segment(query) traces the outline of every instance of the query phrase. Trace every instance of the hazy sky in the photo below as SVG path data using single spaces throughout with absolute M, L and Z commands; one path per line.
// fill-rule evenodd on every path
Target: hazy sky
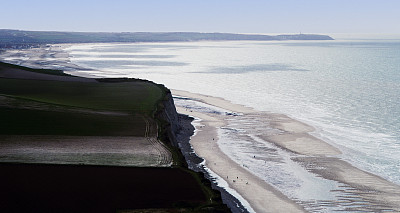
M 0 0 L 0 29 L 43 30 L 68 31 L 89 31 L 130 32 L 145 31 L 154 32 L 177 31 L 213 32 L 260 33 L 393 33 L 400 33 L 400 0 L 195 0 L 97 0 L 67 0 L 63 1 L 51 0 Z

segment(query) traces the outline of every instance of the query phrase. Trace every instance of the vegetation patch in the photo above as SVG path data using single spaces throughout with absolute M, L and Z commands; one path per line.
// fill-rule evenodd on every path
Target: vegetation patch
M 17 65 L 1 62 L 0 63 L 0 70 L 10 69 L 11 68 L 18 69 L 31 72 L 46 74 L 52 75 L 63 76 L 72 76 L 70 75 L 65 73 L 61 70 L 45 69 L 35 69 L 27 67 Z
M 8 79 L 0 78 L 0 94 L 31 100 L 52 104 L 61 105 L 71 107 L 76 107 L 99 110 L 124 111 L 129 111 L 135 113 L 145 113 L 149 114 L 153 112 L 156 105 L 162 97 L 163 93 L 159 87 L 153 84 L 146 82 L 132 82 L 110 83 L 69 82 L 49 81 L 18 79 Z
M 0 107 L 0 115 L 2 122 L 0 122 L 0 135 L 64 135 L 87 136 L 138 136 L 143 137 L 144 135 L 146 125 L 145 124 L 144 117 L 136 114 L 129 115 L 107 114 L 101 114 L 80 112 L 60 111 L 53 111 L 29 109 L 8 108 Z

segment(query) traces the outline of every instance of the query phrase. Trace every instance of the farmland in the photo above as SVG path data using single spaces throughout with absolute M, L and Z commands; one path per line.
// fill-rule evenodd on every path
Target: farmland
M 3 120 L 0 124 L 0 140 L 2 149 L 0 151 L 0 161 L 24 162 L 37 163 L 57 163 L 64 164 L 68 163 L 131 166 L 169 166 L 172 162 L 172 158 L 167 148 L 157 139 L 157 126 L 152 116 L 165 92 L 162 86 L 147 81 L 135 80 L 128 81 L 104 80 L 87 82 L 83 81 L 68 81 L 73 77 L 67 76 L 62 80 L 49 80 L 33 79 L 20 74 L 27 71 L 48 75 L 52 70 L 30 70 L 29 68 L 19 69 L 15 66 L 11 66 L 15 78 L 0 78 L 0 116 Z M 125 143 L 129 141 L 131 152 L 121 153 L 117 151 L 108 150 L 109 147 L 116 147 Z M 10 69 L 10 65 L 4 64 L 0 70 L 4 72 Z M 63 150 L 63 153 L 55 156 L 52 150 Z M 41 139 L 40 151 L 34 148 Z M 56 77 L 64 75 L 59 72 L 54 72 Z M 49 161 L 49 156 L 53 156 L 53 161 Z M 82 157 L 82 152 L 87 153 Z M 93 147 L 97 147 L 95 152 Z M 70 139 L 74 136 L 74 140 Z
M 164 102 L 169 91 L 163 86 L 148 81 L 135 79 L 87 79 L 66 75 L 59 71 L 35 69 L 0 63 L 0 173 L 1 199 L 0 206 L 3 210 L 21 212 L 31 211 L 50 212 L 113 212 L 122 210 L 147 209 L 168 212 L 178 208 L 185 212 L 204 212 L 201 208 L 216 208 L 226 213 L 226 207 L 221 206 L 219 195 L 204 184 L 205 180 L 199 174 L 186 170 L 184 161 L 177 148 L 170 143 L 161 141 L 161 135 L 166 134 L 163 125 L 168 125 L 168 121 L 162 120 L 156 114 L 165 109 Z

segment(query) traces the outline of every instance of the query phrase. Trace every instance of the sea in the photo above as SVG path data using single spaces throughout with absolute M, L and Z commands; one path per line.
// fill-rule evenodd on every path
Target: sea
M 331 35 L 335 40 L 319 41 L 206 41 L 167 43 L 124 43 L 102 44 L 76 44 L 67 48 L 72 63 L 94 70 L 69 71 L 75 75 L 102 77 L 126 77 L 146 79 L 162 84 L 171 89 L 183 90 L 218 97 L 265 112 L 281 113 L 310 125 L 316 129 L 312 134 L 343 151 L 341 158 L 359 168 L 380 176 L 396 184 L 400 184 L 400 35 Z M 292 154 L 257 137 L 243 122 L 258 122 L 251 119 L 247 120 L 231 119 L 228 127 L 219 129 L 219 146 L 228 156 L 254 174 L 260 177 L 311 212 L 322 212 L 343 211 L 345 207 L 334 203 L 340 196 L 335 189 L 342 187 L 340 183 L 324 179 L 308 172 L 295 162 L 291 161 Z M 266 150 L 274 150 L 270 157 L 280 159 L 268 164 L 252 157 Z M 184 104 L 181 99 L 177 99 L 176 104 Z M 256 124 L 253 126 L 266 126 L 263 124 Z

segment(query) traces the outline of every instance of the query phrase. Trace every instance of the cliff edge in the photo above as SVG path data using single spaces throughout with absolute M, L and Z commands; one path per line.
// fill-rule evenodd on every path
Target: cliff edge
M 160 127 L 159 134 L 160 140 L 161 140 L 170 144 L 175 147 L 178 147 L 178 142 L 176 138 L 176 135 L 180 133 L 179 132 L 181 128 L 179 120 L 179 117 L 174 104 L 172 95 L 169 89 L 168 89 L 164 87 L 165 94 L 163 99 L 157 108 L 157 113 L 156 111 L 155 117 L 159 122 L 159 129 Z

